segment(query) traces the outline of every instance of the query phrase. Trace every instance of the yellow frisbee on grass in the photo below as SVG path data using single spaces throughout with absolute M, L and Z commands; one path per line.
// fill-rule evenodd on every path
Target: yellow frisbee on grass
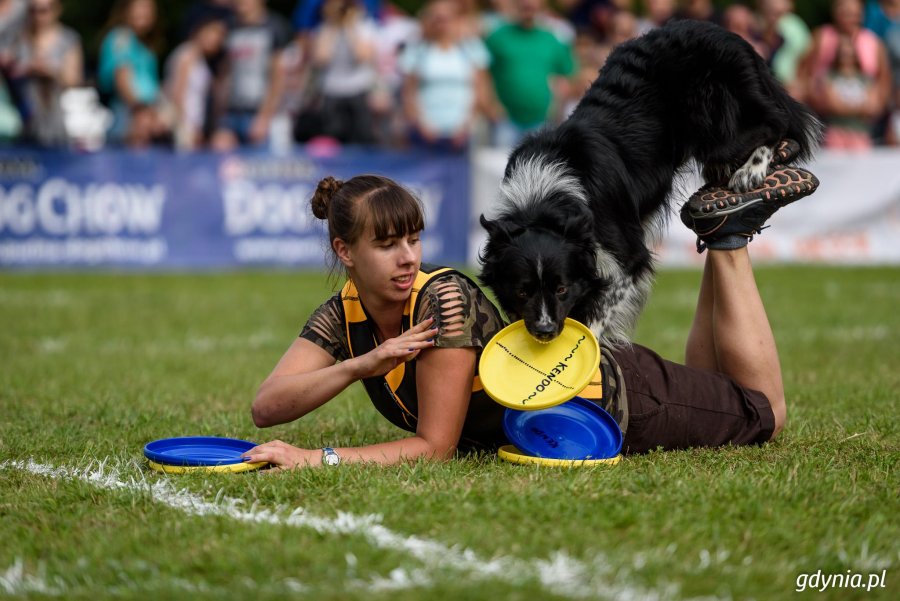
M 169 474 L 182 474 L 196 472 L 223 473 L 236 473 L 252 471 L 267 466 L 269 462 L 244 462 L 240 463 L 210 466 L 188 466 L 163 464 L 148 460 L 148 465 L 152 470 Z
M 522 320 L 510 324 L 495 335 L 484 348 L 479 363 L 479 375 L 484 389 L 491 398 L 503 406 L 520 410 L 533 410 L 551 407 L 571 399 L 586 388 L 597 371 L 600 359 L 600 350 L 596 337 L 584 324 L 567 317 L 564 326 L 559 336 L 549 343 L 541 343 L 528 333 Z
M 523 465 L 538 465 L 548 467 L 563 467 L 567 468 L 590 467 L 610 466 L 618 464 L 622 458 L 621 454 L 610 458 L 598 459 L 559 459 L 538 457 L 524 454 L 519 449 L 512 445 L 504 445 L 498 451 L 498 456 L 503 460 L 512 463 Z

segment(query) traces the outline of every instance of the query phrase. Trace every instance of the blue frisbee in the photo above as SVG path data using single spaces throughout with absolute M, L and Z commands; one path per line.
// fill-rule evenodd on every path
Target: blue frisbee
M 577 460 L 612 458 L 619 454 L 623 441 L 622 432 L 614 418 L 599 405 L 577 396 L 565 403 L 544 409 L 527 411 L 507 409 L 504 416 L 503 427 L 508 440 L 524 453 L 536 457 L 552 459 Z
M 144 448 L 144 456 L 151 461 L 159 464 L 171 466 L 215 466 L 244 463 L 241 454 L 255 447 L 257 443 L 235 439 L 219 437 L 179 437 L 157 440 L 146 444 Z

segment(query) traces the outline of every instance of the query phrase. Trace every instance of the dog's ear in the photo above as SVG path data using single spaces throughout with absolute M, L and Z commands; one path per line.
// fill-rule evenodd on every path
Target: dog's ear
M 583 214 L 579 213 L 566 215 L 561 228 L 562 236 L 570 242 L 576 244 L 585 249 L 593 249 L 595 245 L 593 230 L 593 222 L 589 214 L 586 212 Z
M 482 227 L 487 231 L 489 236 L 498 242 L 503 241 L 510 242 L 513 236 L 511 232 L 507 229 L 507 225 L 502 220 L 489 220 L 482 214 L 479 220 Z

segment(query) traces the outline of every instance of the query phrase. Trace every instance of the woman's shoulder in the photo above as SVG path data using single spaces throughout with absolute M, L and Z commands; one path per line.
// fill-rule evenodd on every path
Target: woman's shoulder
M 133 31 L 126 27 L 120 26 L 110 30 L 103 39 L 101 46 L 101 52 L 112 52 L 116 53 L 123 52 L 130 50 L 137 39 Z
M 487 65 L 490 61 L 489 51 L 481 38 L 471 36 L 463 39 L 459 42 L 459 46 L 460 50 L 468 60 L 477 66 L 482 67 Z
M 479 286 L 470 278 L 462 272 L 453 268 L 445 268 L 433 266 L 428 266 L 432 269 L 448 269 L 450 270 L 440 274 L 429 281 L 423 289 L 423 291 L 433 290 L 438 288 L 443 289 L 450 287 L 463 291 L 469 294 L 484 294 Z
M 425 296 L 424 302 L 420 303 L 419 313 L 416 317 L 416 322 L 434 315 L 440 329 L 436 346 L 443 347 L 483 347 L 492 336 L 504 326 L 501 314 L 476 283 L 463 273 L 456 271 L 452 271 L 437 277 L 428 284 L 423 291 Z
M 166 61 L 167 69 L 171 67 L 174 68 L 199 61 L 202 57 L 196 45 L 192 41 L 188 40 L 181 43 L 171 51 Z
M 313 311 L 300 333 L 300 337 L 311 341 L 328 352 L 337 360 L 343 360 L 349 357 L 349 349 L 346 337 L 346 331 L 344 327 L 344 312 L 340 291 L 329 298 Z
M 65 50 L 81 45 L 81 39 L 79 34 L 74 30 L 62 24 L 59 31 L 59 45 Z

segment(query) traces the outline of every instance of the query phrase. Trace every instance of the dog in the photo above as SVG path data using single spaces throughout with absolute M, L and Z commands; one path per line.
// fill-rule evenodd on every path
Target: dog
M 822 126 L 813 113 L 788 95 L 753 48 L 740 37 L 708 22 L 677 21 L 618 46 L 568 118 L 558 126 L 538 131 L 525 138 L 511 153 L 500 188 L 500 213 L 495 219 L 479 218 L 489 237 L 479 257 L 481 282 L 493 290 L 502 309 L 513 320 L 523 319 L 530 334 L 541 343 L 558 337 L 567 316 L 587 324 L 602 344 L 625 344 L 644 305 L 653 280 L 653 258 L 650 247 L 656 243 L 670 212 L 670 195 L 678 175 L 694 161 L 708 182 L 726 182 L 734 191 L 749 191 L 763 183 L 777 143 L 789 137 L 800 144 L 797 160 L 809 160 L 821 140 Z

